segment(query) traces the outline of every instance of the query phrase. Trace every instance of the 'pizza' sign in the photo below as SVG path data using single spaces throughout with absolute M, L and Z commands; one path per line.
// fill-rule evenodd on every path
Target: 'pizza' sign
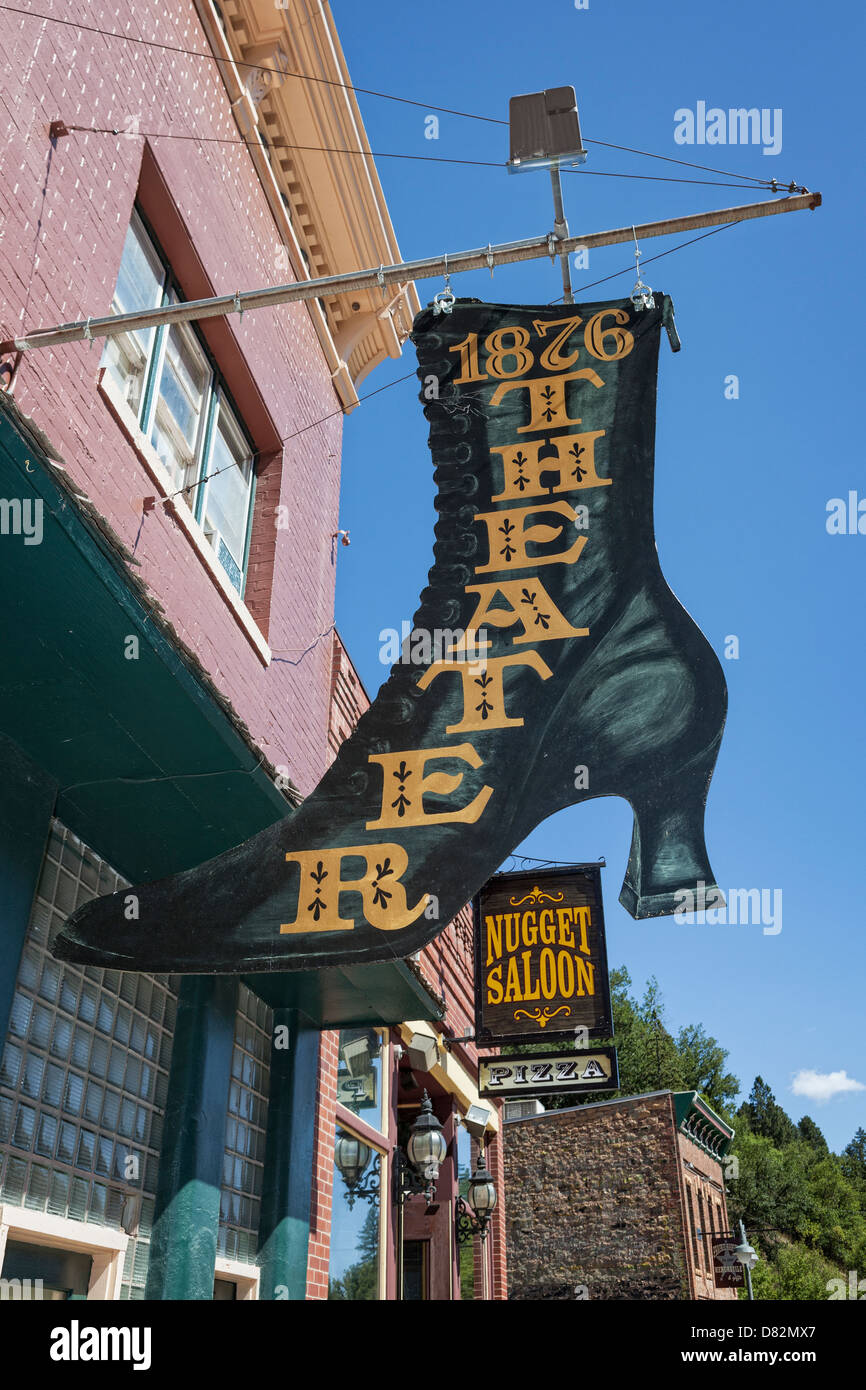
M 516 1098 L 523 1096 L 539 1096 L 562 1093 L 579 1093 L 616 1090 L 618 1086 L 617 1056 L 614 1047 L 567 1053 L 511 1055 L 494 1059 L 482 1059 L 479 1065 L 479 1092 L 482 1096 Z

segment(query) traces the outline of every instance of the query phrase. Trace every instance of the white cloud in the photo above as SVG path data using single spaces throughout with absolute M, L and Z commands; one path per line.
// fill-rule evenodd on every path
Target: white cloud
M 866 1090 L 866 1085 L 848 1076 L 846 1070 L 824 1073 L 806 1069 L 798 1071 L 792 1081 L 791 1089 L 794 1094 L 804 1096 L 818 1103 L 824 1103 L 836 1095 L 847 1092 Z

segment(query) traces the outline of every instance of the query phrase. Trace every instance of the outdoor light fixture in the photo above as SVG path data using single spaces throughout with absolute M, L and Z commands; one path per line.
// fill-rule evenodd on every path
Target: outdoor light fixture
M 510 150 L 509 173 L 523 172 L 527 169 L 549 167 L 575 167 L 585 161 L 587 156 L 582 141 L 574 87 L 558 87 L 541 92 L 511 97 L 509 105 Z
M 733 1249 L 732 1256 L 744 1267 L 749 1301 L 753 1299 L 753 1294 L 751 1278 L 751 1272 L 758 1262 L 758 1256 L 756 1251 L 747 1240 L 744 1224 L 740 1220 L 741 1243 Z
M 428 1203 L 432 1203 L 441 1165 L 447 1153 L 447 1143 L 439 1120 L 433 1112 L 431 1099 L 425 1089 L 420 1112 L 412 1124 L 404 1155 L 398 1147 L 395 1154 L 395 1177 L 397 1202 L 402 1203 L 408 1196 L 426 1194 Z
M 497 1201 L 497 1196 L 492 1176 L 487 1169 L 482 1148 L 479 1152 L 476 1162 L 476 1167 L 470 1178 L 466 1198 L 458 1197 L 456 1201 L 456 1225 L 458 1244 L 465 1244 L 479 1234 L 483 1242 L 486 1238 L 487 1226 Z
M 379 1039 L 375 1033 L 365 1033 L 360 1036 L 349 1039 L 340 1043 L 340 1055 L 351 1077 L 361 1077 L 369 1073 L 372 1069 L 372 1062 L 373 1056 L 378 1054 L 380 1048 Z
M 429 1072 L 439 1059 L 439 1053 L 436 1039 L 431 1035 L 419 1033 L 414 1033 L 406 1046 L 406 1053 L 411 1068 L 416 1071 Z
M 574 87 L 558 87 L 540 92 L 512 97 L 509 104 L 510 155 L 507 167 L 510 174 L 541 168 L 549 169 L 554 205 L 554 231 L 550 238 L 550 253 L 553 258 L 557 242 L 568 239 L 569 229 L 564 210 L 560 172 L 562 168 L 576 168 L 586 160 L 580 128 Z M 570 267 L 567 253 L 560 252 L 564 303 L 573 303 Z
M 463 1126 L 471 1136 L 479 1140 L 483 1138 L 491 1117 L 491 1112 L 487 1107 L 472 1103 L 461 1118 Z
M 412 1125 L 407 1145 L 407 1156 L 415 1172 L 429 1183 L 434 1185 L 438 1178 L 440 1165 L 444 1160 L 447 1150 L 447 1145 L 440 1121 L 433 1112 L 430 1099 L 426 1090 L 423 1094 L 421 1110 Z
M 373 1153 L 372 1148 L 348 1132 L 341 1131 L 336 1139 L 334 1156 L 336 1165 L 343 1179 L 347 1189 L 347 1205 L 351 1210 L 358 1198 L 372 1201 L 378 1197 L 379 1185 L 379 1172 L 370 1173 L 366 1179 L 362 1181 L 364 1173 Z

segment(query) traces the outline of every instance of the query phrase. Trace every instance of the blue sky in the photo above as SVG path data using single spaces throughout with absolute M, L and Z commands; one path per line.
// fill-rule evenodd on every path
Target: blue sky
M 631 809 L 617 798 L 588 802 L 543 824 L 524 845 L 525 853 L 558 860 L 607 859 L 604 877 L 610 961 L 627 965 L 638 988 L 654 973 L 664 991 L 670 1028 L 698 1020 L 725 1045 L 746 1093 L 760 1072 L 794 1119 L 809 1112 L 838 1151 L 866 1121 L 866 1089 L 837 1094 L 825 1103 L 791 1092 L 797 1072 L 844 1073 L 866 1086 L 862 1020 L 866 966 L 863 899 L 864 665 L 863 583 L 866 535 L 828 535 L 827 500 L 866 490 L 861 421 L 863 198 L 861 173 L 863 14 L 851 3 L 828 10 L 799 0 L 736 0 L 723 6 L 593 0 L 581 11 L 569 0 L 416 6 L 389 0 L 333 0 L 332 7 L 355 84 L 505 120 L 509 95 L 574 84 L 585 138 L 627 145 L 757 177 L 796 181 L 825 194 L 823 208 L 736 226 L 652 265 L 648 258 L 688 238 L 688 233 L 644 243 L 644 280 L 673 296 L 684 351 L 675 356 L 661 343 L 655 534 L 667 580 L 722 658 L 729 687 L 729 719 L 708 806 L 707 841 L 720 886 L 782 891 L 782 931 L 765 935 L 761 925 L 679 925 L 671 918 L 635 923 L 617 903 L 631 837 Z M 345 423 L 341 517 L 353 543 L 338 556 L 337 623 L 371 695 L 388 672 L 379 660 L 379 632 L 411 617 L 431 559 L 434 487 L 425 426 L 414 378 L 364 403 Z M 383 158 L 377 162 L 403 255 L 408 258 L 546 232 L 552 224 L 548 175 Z M 565 176 L 566 211 L 574 234 L 757 200 L 762 191 L 593 177 L 590 169 L 710 179 L 714 176 L 591 145 L 586 171 Z M 438 140 L 425 139 L 425 108 L 360 96 L 373 150 L 505 162 L 507 129 L 440 113 Z M 766 156 L 759 145 L 681 146 L 673 141 L 677 109 L 755 107 L 782 111 L 782 152 Z M 455 291 L 496 302 L 544 303 L 561 293 L 556 269 L 543 261 L 455 277 Z M 627 267 L 627 272 L 586 297 L 624 297 L 635 279 L 628 246 L 594 250 L 574 289 Z M 388 362 L 368 377 L 361 391 L 373 391 L 416 366 L 410 344 L 401 362 Z M 739 377 L 739 400 L 725 400 L 725 377 Z M 723 659 L 728 635 L 739 638 L 739 659 Z M 423 304 L 442 284 L 418 283 Z

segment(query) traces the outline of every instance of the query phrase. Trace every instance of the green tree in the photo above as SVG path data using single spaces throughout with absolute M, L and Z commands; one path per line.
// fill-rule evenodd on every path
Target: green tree
M 677 1035 L 677 1048 L 680 1055 L 684 1089 L 698 1091 L 715 1111 L 726 1114 L 739 1091 L 740 1085 L 738 1078 L 725 1070 L 728 1053 L 715 1038 L 706 1034 L 702 1024 L 691 1024 L 680 1029 Z
M 746 1119 L 753 1133 L 769 1139 L 773 1145 L 780 1148 L 794 1140 L 797 1136 L 796 1128 L 784 1110 L 777 1103 L 770 1087 L 760 1076 L 756 1076 L 748 1101 L 741 1106 L 738 1116 Z
M 361 1258 L 345 1270 L 341 1278 L 333 1278 L 329 1280 L 328 1300 L 375 1301 L 378 1295 L 379 1206 L 377 1201 L 371 1204 L 357 1238 L 357 1252 Z
M 864 1202 L 866 1202 L 866 1131 L 860 1126 L 852 1140 L 846 1147 L 841 1157 L 842 1168 L 846 1175 L 862 1192 Z
M 782 1245 L 771 1262 L 761 1257 L 752 1275 L 754 1295 L 757 1300 L 795 1300 L 822 1301 L 829 1297 L 828 1282 L 839 1275 L 839 1270 L 818 1252 L 799 1244 Z M 746 1297 L 742 1290 L 740 1297 Z
M 809 1116 L 804 1115 L 797 1126 L 800 1139 L 819 1154 L 827 1154 L 829 1150 L 826 1140 L 818 1126 Z

